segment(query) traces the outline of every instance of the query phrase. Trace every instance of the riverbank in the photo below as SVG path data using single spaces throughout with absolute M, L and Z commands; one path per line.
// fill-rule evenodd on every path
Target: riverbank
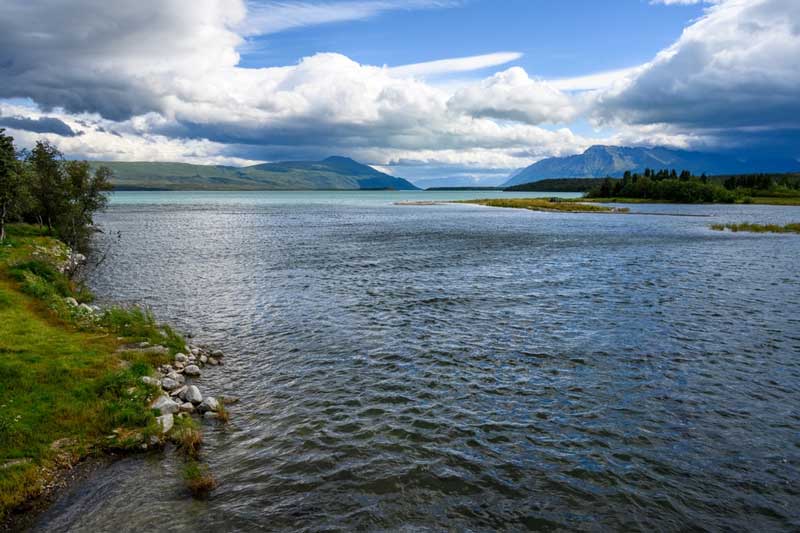
M 677 202 L 665 200 L 638 198 L 614 197 L 602 197 L 600 198 L 582 198 L 581 202 L 602 203 L 642 204 L 681 204 L 681 202 Z M 745 201 L 734 203 L 741 204 L 770 205 L 781 206 L 800 206 L 800 196 L 796 197 L 755 197 L 749 198 Z M 731 205 L 729 204 L 719 204 L 722 205 Z
M 13 513 L 60 484 L 64 474 L 82 459 L 111 452 L 138 452 L 161 447 L 169 438 L 181 445 L 189 432 L 196 432 L 192 422 L 173 419 L 186 405 L 171 400 L 189 390 L 191 386 L 172 387 L 166 375 L 174 371 L 173 381 L 185 381 L 183 373 L 199 374 L 200 357 L 210 358 L 198 347 L 189 347 L 183 338 L 167 326 L 157 324 L 151 314 L 136 308 L 101 309 L 92 305 L 92 294 L 69 277 L 84 258 L 34 226 L 16 225 L 8 227 L 8 239 L 0 245 L 0 432 L 0 522 L 6 522 Z M 221 403 L 212 398 L 202 398 L 191 410 L 219 412 Z M 192 357 L 195 368 L 189 368 Z

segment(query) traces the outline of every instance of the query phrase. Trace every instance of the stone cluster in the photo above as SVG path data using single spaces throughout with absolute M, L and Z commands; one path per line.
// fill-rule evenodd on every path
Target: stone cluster
M 161 388 L 162 394 L 152 402 L 151 407 L 159 411 L 160 415 L 157 419 L 164 433 L 168 432 L 174 423 L 174 416 L 185 416 L 196 413 L 206 419 L 217 419 L 220 408 L 220 402 L 212 396 L 204 395 L 193 381 L 201 376 L 203 367 L 221 365 L 224 355 L 220 350 L 209 350 L 195 345 L 185 345 L 184 352 L 175 354 L 172 363 L 159 366 L 157 376 L 145 376 L 141 378 L 144 383 Z M 151 346 L 147 343 L 138 343 L 134 348 L 140 351 L 152 351 L 161 350 L 165 353 L 167 349 L 162 346 Z

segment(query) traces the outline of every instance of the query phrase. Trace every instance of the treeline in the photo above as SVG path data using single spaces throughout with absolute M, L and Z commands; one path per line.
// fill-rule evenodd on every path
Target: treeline
M 0 128 L 0 243 L 5 239 L 5 224 L 15 221 L 22 221 L 46 226 L 51 233 L 73 248 L 82 249 L 88 245 L 94 213 L 105 208 L 108 201 L 106 193 L 112 189 L 110 182 L 111 171 L 103 166 L 93 171 L 87 161 L 67 161 L 58 149 L 46 140 L 38 141 L 31 151 L 18 151 L 11 136 L 5 135 L 5 130 Z
M 587 196 L 593 198 L 605 198 L 618 197 L 659 200 L 686 203 L 710 202 L 719 203 L 733 203 L 736 199 L 736 195 L 722 185 L 713 182 L 704 174 L 699 177 L 693 175 L 690 171 L 684 170 L 679 174 L 674 170 L 665 169 L 657 171 L 646 168 L 644 174 L 626 172 L 621 180 L 605 179 L 597 186 L 588 192 Z
M 511 192 L 524 192 L 528 191 L 543 192 L 585 192 L 600 186 L 603 182 L 605 178 L 574 178 L 570 179 L 546 179 L 505 188 L 504 191 Z
M 779 175 L 761 173 L 754 174 L 723 176 L 716 177 L 715 180 L 720 181 L 725 188 L 729 190 L 748 189 L 759 192 L 765 191 L 778 192 L 782 191 L 793 192 L 800 191 L 800 175 L 792 174 L 781 174 Z

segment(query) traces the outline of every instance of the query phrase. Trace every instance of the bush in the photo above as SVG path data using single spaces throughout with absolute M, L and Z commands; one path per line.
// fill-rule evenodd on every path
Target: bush
M 29 260 L 12 266 L 9 270 L 9 275 L 16 280 L 22 282 L 24 292 L 41 299 L 46 299 L 55 294 L 64 297 L 72 295 L 72 285 L 69 279 L 51 264 L 41 260 Z

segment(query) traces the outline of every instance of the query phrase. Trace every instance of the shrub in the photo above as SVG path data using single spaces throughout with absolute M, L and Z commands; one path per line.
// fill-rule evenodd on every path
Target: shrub
M 193 496 L 198 497 L 204 497 L 217 486 L 216 481 L 210 473 L 207 466 L 191 459 L 184 469 L 184 479 Z

